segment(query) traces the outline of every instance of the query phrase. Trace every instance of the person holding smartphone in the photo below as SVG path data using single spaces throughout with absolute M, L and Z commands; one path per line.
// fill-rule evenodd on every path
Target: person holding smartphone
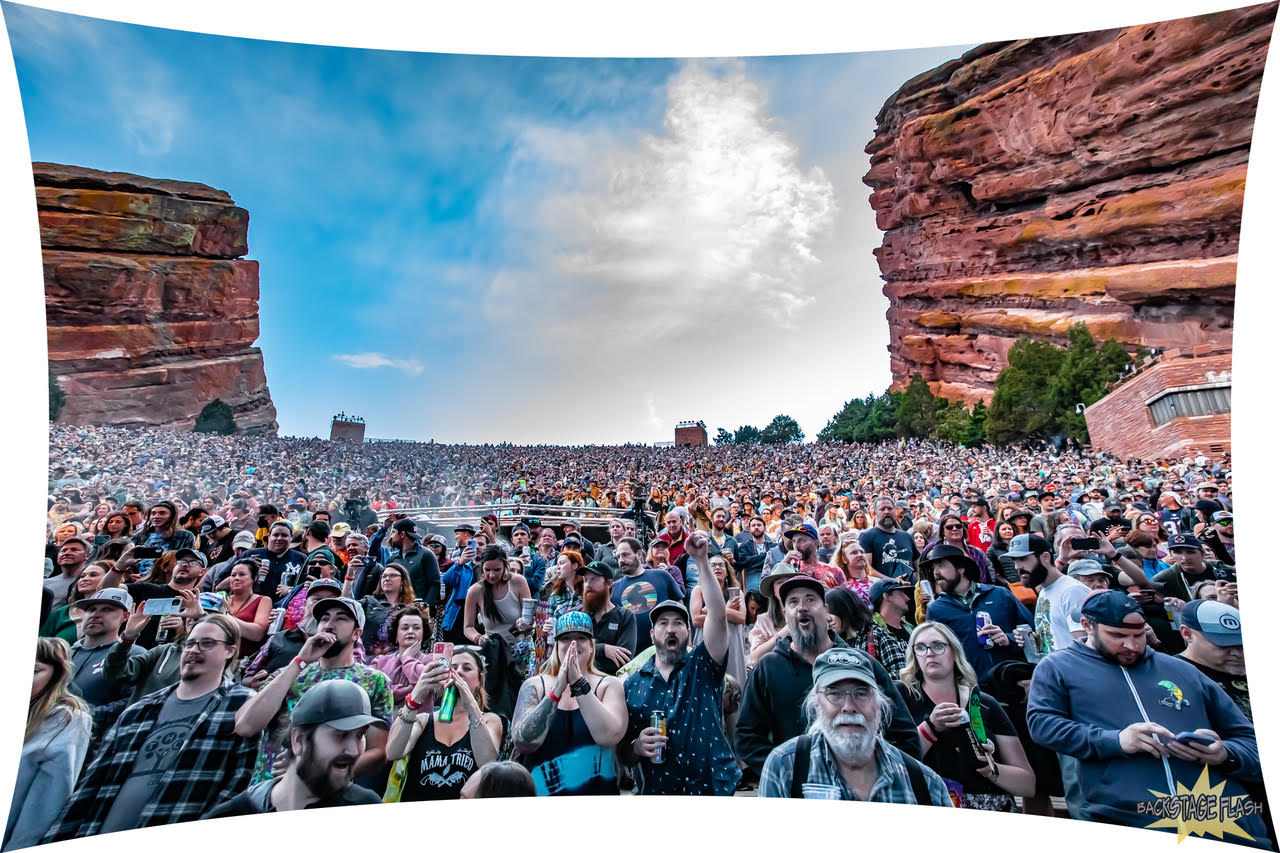
M 165 584 L 146 580 L 131 582 L 123 582 L 123 576 L 137 560 L 134 556 L 137 546 L 130 545 L 125 547 L 120 558 L 102 580 L 101 589 L 125 587 L 134 601 L 141 602 L 159 598 L 182 599 L 184 593 L 197 594 L 207 566 L 207 559 L 203 553 L 193 548 L 182 548 L 173 553 L 174 561 L 169 579 Z M 161 642 L 170 642 L 174 637 L 161 633 L 160 620 L 150 620 L 135 640 L 137 645 L 144 649 L 152 648 Z

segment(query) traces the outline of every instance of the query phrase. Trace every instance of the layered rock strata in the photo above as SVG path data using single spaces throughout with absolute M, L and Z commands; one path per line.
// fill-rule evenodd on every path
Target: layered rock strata
M 1112 337 L 1133 348 L 1231 344 L 1236 264 L 1247 165 L 1259 90 L 1277 3 L 1209 15 L 1099 32 L 983 45 L 902 85 L 880 111 L 866 177 L 883 242 L 876 252 L 888 297 L 893 387 L 901 390 L 918 370 L 943 397 L 989 401 L 995 379 L 1019 336 L 1064 343 L 1069 324 L 1083 321 L 1099 339 Z
M 261 350 L 253 345 L 258 335 L 258 262 L 245 259 L 249 216 L 227 193 L 204 185 L 45 163 L 33 163 L 43 257 L 49 361 L 68 399 L 58 422 L 74 424 L 148 425 L 190 429 L 203 406 L 219 397 L 232 408 L 239 426 L 248 432 L 276 432 L 276 412 L 267 386 Z

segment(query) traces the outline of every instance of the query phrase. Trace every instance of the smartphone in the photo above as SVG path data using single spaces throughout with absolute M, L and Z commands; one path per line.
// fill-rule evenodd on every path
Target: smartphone
M 729 595 L 728 600 L 731 604 L 742 598 L 743 590 L 738 587 L 731 587 L 729 590 Z
M 1208 747 L 1212 746 L 1217 742 L 1214 738 L 1188 731 L 1184 731 L 1176 735 L 1174 739 L 1177 742 L 1186 745 L 1191 745 L 1191 744 Z
M 1070 543 L 1073 550 L 1080 551 L 1088 551 L 1100 549 L 1100 540 L 1096 537 L 1088 537 L 1086 538 L 1074 538 L 1070 539 Z
M 177 597 L 172 598 L 154 598 L 146 600 L 143 604 L 143 614 L 150 616 L 164 616 L 178 614 L 182 608 L 182 599 Z
M 163 553 L 162 549 L 153 547 L 144 547 L 135 548 L 132 555 L 139 559 L 153 559 L 161 557 Z
M 433 652 L 436 657 L 444 659 L 447 664 L 451 666 L 452 659 L 454 652 L 454 644 L 447 642 L 437 642 L 433 648 Z

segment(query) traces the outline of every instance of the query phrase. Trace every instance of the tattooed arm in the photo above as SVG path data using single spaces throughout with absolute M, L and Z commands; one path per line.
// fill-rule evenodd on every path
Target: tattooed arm
M 549 697 L 541 689 L 542 679 L 538 677 L 526 680 L 519 692 L 513 717 L 511 735 L 518 751 L 524 754 L 534 752 L 541 747 L 548 733 L 551 716 L 555 708 Z

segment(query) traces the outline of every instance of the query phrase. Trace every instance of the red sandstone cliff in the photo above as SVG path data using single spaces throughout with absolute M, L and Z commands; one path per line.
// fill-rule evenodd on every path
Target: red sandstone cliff
M 68 398 L 58 422 L 71 424 L 160 425 L 189 430 L 204 405 L 219 397 L 231 407 L 242 430 L 276 432 L 276 413 L 267 387 L 261 350 L 252 345 L 258 336 L 258 263 L 240 258 L 247 253 L 248 212 L 236 206 L 227 193 L 204 185 L 36 162 L 33 167 L 43 255 L 49 361 Z
M 1241 211 L 1254 117 L 1277 3 L 1209 15 L 1093 33 L 983 45 L 904 84 L 881 108 L 866 177 L 884 242 L 876 252 L 888 295 L 893 387 L 900 390 L 918 370 L 938 393 L 953 399 L 988 399 L 1014 339 L 1022 335 L 1063 343 L 1068 325 L 1082 320 L 1097 337 L 1151 347 L 1230 344 Z

